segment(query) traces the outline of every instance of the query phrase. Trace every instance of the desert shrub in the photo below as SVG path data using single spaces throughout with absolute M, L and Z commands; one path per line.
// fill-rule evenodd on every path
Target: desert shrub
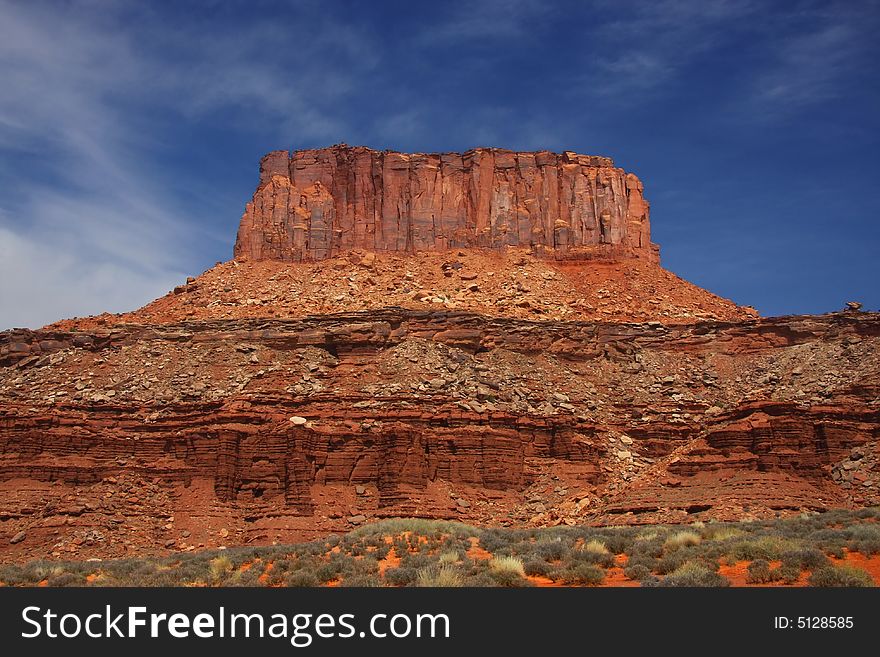
M 631 530 L 619 530 L 603 535 L 602 542 L 607 549 L 612 554 L 622 554 L 628 551 L 632 545 L 635 539 L 635 532 Z
M 320 586 L 320 582 L 316 572 L 302 569 L 303 570 L 296 570 L 286 573 L 284 579 L 284 585 L 288 587 L 316 587 Z
M 233 565 L 230 559 L 225 556 L 219 556 L 212 559 L 209 563 L 209 572 L 211 579 L 215 584 L 220 582 L 232 571 Z
M 748 565 L 747 572 L 747 582 L 753 584 L 762 584 L 771 582 L 773 579 L 769 563 L 763 559 L 758 559 L 753 561 Z
M 799 548 L 797 542 L 778 536 L 762 536 L 735 542 L 727 553 L 738 560 L 754 561 L 760 558 L 768 561 L 779 559 L 784 552 Z
M 591 563 L 581 563 L 569 566 L 559 571 L 558 577 L 563 583 L 571 585 L 584 585 L 593 586 L 601 584 L 604 580 L 605 573 L 603 569 Z
M 5 566 L 0 569 L 0 582 L 7 586 L 19 586 L 34 583 L 23 575 L 22 569 L 16 566 Z
M 628 553 L 631 557 L 641 555 L 652 558 L 658 558 L 663 554 L 664 548 L 664 538 L 654 533 L 651 537 L 634 541 Z
M 330 582 L 336 579 L 339 574 L 340 570 L 339 564 L 331 562 L 332 563 L 326 563 L 321 565 L 316 569 L 315 574 L 319 581 L 319 582 L 324 583 Z
M 724 541 L 743 536 L 745 532 L 738 528 L 732 526 L 721 524 L 709 524 L 702 532 L 703 536 L 706 540 L 719 541 Z
M 494 588 L 499 586 L 498 582 L 493 578 L 490 572 L 486 569 L 470 574 L 462 580 L 462 586 L 488 588 Z
M 416 570 L 429 567 L 434 564 L 434 559 L 428 555 L 424 554 L 405 554 L 401 556 L 401 561 L 400 565 L 415 569 Z
M 873 524 L 861 524 L 852 527 L 851 532 L 850 539 L 847 546 L 850 551 L 859 552 L 867 556 L 869 556 L 880 553 L 880 526 Z
M 565 555 L 564 562 L 566 566 L 572 566 L 582 564 L 591 564 L 609 567 L 613 565 L 614 561 L 614 557 L 601 541 L 591 540 L 571 550 Z
M 480 546 L 484 549 L 494 554 L 506 549 L 511 543 L 515 542 L 509 534 L 503 530 L 493 529 L 491 530 L 485 530 L 480 533 L 479 540 Z
M 263 585 L 259 580 L 261 572 L 259 568 L 251 568 L 244 570 L 235 570 L 224 582 L 224 586 L 241 587 L 254 587 Z M 169 570 L 167 573 L 159 573 L 160 577 L 163 575 L 169 575 L 168 579 L 171 580 L 168 584 L 158 584 L 161 586 L 169 586 L 180 585 L 181 581 L 180 574 Z
M 498 586 L 505 587 L 523 587 L 532 586 L 532 583 L 528 581 L 525 577 L 512 570 L 496 570 L 490 569 L 489 574 Z
M 874 586 L 873 579 L 869 573 L 863 569 L 848 565 L 839 565 L 837 566 L 828 566 L 820 568 L 811 574 L 808 581 L 810 586 L 819 587 L 870 587 Z
M 728 586 L 730 582 L 703 563 L 694 561 L 687 562 L 665 577 L 658 584 L 664 587 L 715 587 Z
M 682 547 L 698 545 L 702 539 L 701 535 L 694 531 L 686 530 L 674 533 L 667 538 L 664 543 L 664 550 L 675 550 Z
M 852 541 L 849 546 L 850 551 L 858 552 L 866 556 L 870 556 L 880 554 L 880 539 L 864 539 Z
M 569 544 L 560 540 L 544 541 L 538 540 L 532 547 L 530 554 L 546 561 L 557 561 L 562 559 L 570 547 Z
M 637 554 L 629 557 L 626 564 L 627 567 L 641 566 L 645 568 L 650 572 L 653 572 L 657 567 L 659 562 L 658 559 L 645 555 Z
M 67 572 L 62 572 L 48 578 L 47 586 L 52 587 L 77 587 L 86 586 L 87 582 L 86 577 L 79 573 Z
M 630 565 L 628 564 L 624 571 L 624 575 L 629 579 L 635 581 L 642 581 L 652 576 L 650 569 L 641 564 Z
M 794 550 L 790 550 L 782 553 L 781 558 L 783 565 L 795 567 L 799 570 L 813 570 L 830 565 L 828 558 L 821 550 L 810 547 L 805 547 Z
M 587 541 L 580 547 L 581 551 L 604 555 L 609 554 L 610 550 L 606 547 L 605 543 L 597 539 L 592 539 Z
M 771 570 L 771 576 L 774 581 L 782 581 L 787 584 L 791 584 L 797 581 L 801 574 L 801 567 L 795 564 L 789 563 L 784 563 L 779 566 Z
M 834 528 L 827 528 L 812 532 L 805 538 L 807 543 L 816 547 L 824 552 L 837 558 L 844 558 L 845 554 L 844 550 L 849 542 L 850 538 L 849 532 Z
M 534 576 L 548 576 L 554 569 L 554 567 L 546 561 L 542 559 L 532 559 L 524 562 L 524 570 L 527 575 Z
M 455 566 L 447 565 L 442 566 L 425 568 L 418 571 L 416 579 L 416 585 L 420 587 L 460 587 L 464 585 L 464 579 L 462 575 Z
M 668 554 L 664 554 L 657 562 L 653 570 L 662 575 L 666 575 L 671 573 L 678 569 L 694 557 L 686 550 L 676 550 Z
M 340 587 L 359 588 L 370 588 L 381 587 L 382 583 L 377 575 L 368 573 L 356 573 L 344 576 L 340 583 Z
M 385 571 L 384 576 L 385 581 L 390 585 L 395 586 L 405 586 L 415 582 L 419 572 L 414 568 L 403 566 L 398 567 L 389 569 Z
M 525 576 L 524 566 L 522 560 L 516 557 L 502 556 L 492 558 L 489 562 L 489 569 L 494 573 L 511 573 L 521 578 Z
M 453 564 L 459 562 L 460 556 L 457 551 L 446 551 L 441 553 L 438 557 L 438 563 L 442 565 L 443 564 Z

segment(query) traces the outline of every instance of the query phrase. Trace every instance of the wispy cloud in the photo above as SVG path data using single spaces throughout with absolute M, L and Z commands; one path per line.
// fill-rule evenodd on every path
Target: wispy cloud
M 0 3 L 0 77 L 4 82 L 0 102 L 0 250 L 0 329 L 14 325 L 38 326 L 67 314 L 128 310 L 160 294 L 188 268 L 208 222 L 187 215 L 164 186 L 168 182 L 154 157 L 174 144 L 164 143 L 156 122 L 164 115 L 192 124 L 226 111 L 226 126 L 257 121 L 267 124 L 278 138 L 327 139 L 345 130 L 346 114 L 331 108 L 356 87 L 358 74 L 376 65 L 377 55 L 369 39 L 345 24 L 305 15 L 299 24 L 282 28 L 264 20 L 241 26 L 233 24 L 205 31 L 192 24 L 172 26 L 137 5 L 93 3 L 76 5 Z M 293 69 L 290 59 L 296 51 L 304 55 Z
M 472 0 L 465 2 L 459 1 L 451 5 L 445 20 L 427 25 L 415 35 L 415 41 L 423 45 L 449 45 L 462 42 L 478 43 L 498 39 L 508 39 L 530 35 L 534 31 L 535 21 L 552 12 L 553 8 L 551 4 L 540 0 Z
M 607 53 L 586 66 L 588 72 L 585 79 L 594 94 L 619 100 L 629 95 L 636 103 L 635 93 L 643 94 L 661 89 L 705 51 L 735 37 L 743 19 L 755 11 L 754 3 L 742 0 L 659 0 L 651 3 L 599 2 L 597 15 L 601 16 L 606 11 L 615 11 L 615 18 L 599 25 L 590 35 L 598 39 Z
M 875 2 L 861 5 L 857 3 L 833 12 L 823 11 L 816 12 L 804 11 L 792 16 L 792 22 L 800 29 L 786 31 L 784 28 L 775 34 L 767 58 L 767 64 L 754 80 L 749 97 L 754 104 L 774 113 L 796 110 L 841 96 L 852 85 L 854 76 L 864 72 L 865 55 L 871 48 L 877 53 L 876 31 L 880 26 L 880 7 Z M 871 80 L 877 75 L 872 66 L 869 73 Z

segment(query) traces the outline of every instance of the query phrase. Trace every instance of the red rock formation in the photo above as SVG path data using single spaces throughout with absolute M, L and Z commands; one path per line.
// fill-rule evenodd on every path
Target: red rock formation
M 222 264 L 137 312 L 0 334 L 0 559 L 107 556 L 310 538 L 374 518 L 393 516 L 452 517 L 476 524 L 634 523 L 729 519 L 880 503 L 880 315 L 853 311 L 813 317 L 763 318 L 680 280 L 658 266 L 640 181 L 603 158 L 479 149 L 463 154 L 410 155 L 339 146 L 315 151 L 275 152 L 263 159 L 260 185 L 242 220 L 233 262 Z
M 875 504 L 880 500 L 880 482 L 872 471 L 880 428 L 880 316 L 869 312 L 681 325 L 525 321 L 446 311 L 390 309 L 295 319 L 214 320 L 161 325 L 124 325 L 92 331 L 17 330 L 0 333 L 0 520 L 0 560 L 41 555 L 61 544 L 61 554 L 120 555 L 132 550 L 188 549 L 180 521 L 206 545 L 230 544 L 220 529 L 234 531 L 238 543 L 292 540 L 347 529 L 349 516 L 381 517 L 407 515 L 457 518 L 479 524 L 670 522 Z M 24 530 L 28 539 L 11 546 L 7 540 Z
M 463 153 L 408 154 L 339 145 L 325 149 L 271 152 L 261 160 L 260 183 L 241 220 L 234 252 L 237 260 L 319 261 L 353 249 L 407 252 L 468 247 L 530 246 L 556 258 L 592 258 L 615 259 L 634 257 L 658 262 L 658 247 L 650 242 L 649 206 L 642 196 L 643 185 L 635 175 L 614 167 L 611 158 L 566 153 L 518 152 L 480 147 Z

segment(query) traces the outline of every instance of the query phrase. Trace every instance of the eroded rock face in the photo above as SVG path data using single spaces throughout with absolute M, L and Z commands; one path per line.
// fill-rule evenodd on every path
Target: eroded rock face
M 639 523 L 741 518 L 880 503 L 880 357 L 880 316 L 866 312 L 668 326 L 656 323 L 535 322 L 448 311 L 389 309 L 296 319 L 258 319 L 198 321 L 161 325 L 124 325 L 92 331 L 18 330 L 0 333 L 0 519 L 0 560 L 46 555 L 109 556 L 238 543 L 298 540 L 349 528 L 349 517 L 423 516 L 460 519 L 477 524 Z M 26 539 L 8 543 L 22 531 Z
M 480 147 L 463 153 L 408 154 L 341 145 L 315 150 L 275 151 L 262 158 L 259 185 L 241 220 L 235 251 L 236 260 L 318 261 L 355 249 L 402 252 L 474 247 L 527 246 L 544 255 L 560 259 L 605 259 L 640 258 L 658 262 L 658 247 L 650 242 L 649 204 L 644 200 L 642 182 L 634 175 L 614 166 L 610 158 L 567 153 L 518 152 Z

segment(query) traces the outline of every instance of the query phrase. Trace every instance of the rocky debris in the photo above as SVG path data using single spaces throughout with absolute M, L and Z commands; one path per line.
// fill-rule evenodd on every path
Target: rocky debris
M 857 312 L 861 310 L 864 305 L 860 302 L 850 301 L 846 303 L 845 310 L 851 312 Z
M 648 237 L 648 216 L 639 181 L 602 158 L 478 149 L 464 155 L 404 155 L 340 147 L 264 157 L 259 188 L 242 221 L 235 260 L 215 267 L 136 312 L 62 321 L 38 331 L 18 329 L 0 333 L 0 518 L 6 540 L 0 558 L 105 558 L 309 539 L 385 517 L 453 518 L 478 525 L 537 526 L 736 520 L 878 503 L 877 438 L 880 427 L 880 315 L 864 311 L 765 319 L 663 271 Z
M 874 440 L 852 448 L 846 457 L 831 466 L 831 477 L 834 482 L 853 497 L 855 503 L 862 505 L 875 505 L 880 504 L 880 442 Z
M 739 307 L 683 280 L 655 264 L 636 259 L 607 262 L 561 262 L 533 257 L 528 250 L 511 247 L 500 251 L 482 249 L 454 252 L 462 267 L 447 278 L 441 265 L 448 261 L 448 253 L 427 251 L 408 255 L 354 251 L 328 261 L 296 263 L 269 261 L 220 263 L 198 277 L 198 286 L 185 295 L 169 294 L 132 313 L 60 321 L 48 328 L 86 331 L 126 324 L 160 324 L 199 320 L 261 318 L 292 319 L 323 314 L 384 309 L 391 306 L 417 310 L 465 311 L 506 318 L 560 321 L 696 323 L 707 320 L 740 321 L 758 317 L 753 309 Z M 371 270 L 365 270 L 357 263 L 371 255 Z
M 649 204 L 644 200 L 642 182 L 633 174 L 614 167 L 609 158 L 572 153 L 517 152 L 481 147 L 462 153 L 407 154 L 339 144 L 329 148 L 295 151 L 275 151 L 262 158 L 259 185 L 241 220 L 234 252 L 237 260 L 317 261 L 332 258 L 352 249 L 389 252 L 529 246 L 554 258 L 616 259 L 633 257 L 657 262 L 658 250 L 650 241 Z M 458 263 L 451 262 L 444 274 L 451 277 Z
M 870 313 L 764 319 L 746 323 L 614 324 L 512 320 L 456 312 L 390 309 L 292 320 L 220 320 L 169 325 L 105 327 L 96 331 L 10 331 L 0 335 L 0 512 L 9 538 L 25 530 L 29 540 L 7 546 L 7 554 L 124 556 L 132 551 L 172 550 L 309 537 L 351 526 L 349 519 L 411 515 L 458 518 L 471 523 L 540 526 L 577 523 L 689 522 L 860 504 L 876 500 L 875 436 L 880 424 L 880 316 Z

